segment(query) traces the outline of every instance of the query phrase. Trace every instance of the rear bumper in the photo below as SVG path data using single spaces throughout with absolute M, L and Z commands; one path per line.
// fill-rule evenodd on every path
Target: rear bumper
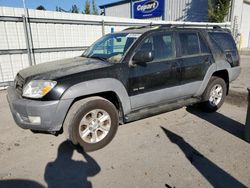
M 40 101 L 25 99 L 18 95 L 13 87 L 9 87 L 6 92 L 8 92 L 7 97 L 12 114 L 15 121 L 18 126 L 24 129 L 29 129 L 43 131 L 59 131 L 63 123 L 64 119 L 71 104 L 72 100 L 67 100 L 45 101 Z
M 240 76 L 241 71 L 241 67 L 239 66 L 235 67 L 234 67 L 227 69 L 229 74 L 229 82 L 231 82 L 238 78 L 239 74 Z

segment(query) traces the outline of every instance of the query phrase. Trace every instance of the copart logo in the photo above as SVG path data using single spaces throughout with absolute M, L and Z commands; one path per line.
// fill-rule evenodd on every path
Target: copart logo
M 141 5 L 138 5 L 137 7 L 137 11 L 140 11 L 144 13 L 149 13 L 155 10 L 159 6 L 159 2 L 154 0 L 150 0 L 152 1 L 148 1 Z

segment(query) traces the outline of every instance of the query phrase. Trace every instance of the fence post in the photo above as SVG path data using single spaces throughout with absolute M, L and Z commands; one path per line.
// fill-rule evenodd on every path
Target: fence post
M 24 32 L 25 36 L 25 40 L 26 44 L 27 52 L 28 57 L 29 65 L 32 66 L 32 60 L 30 47 L 29 38 L 27 23 L 27 19 L 26 19 L 25 15 L 22 15 L 23 21 Z
M 34 65 L 36 65 L 36 61 L 35 56 L 33 49 L 34 49 L 33 42 L 33 38 L 32 34 L 31 25 L 28 18 L 29 18 L 29 12 L 27 8 L 26 11 L 26 22 L 28 35 L 29 37 L 28 36 L 29 41 L 28 39 L 30 46 L 30 51 L 32 59 L 33 66 Z
M 102 21 L 102 36 L 106 35 L 105 34 L 105 23 L 103 19 Z
M 4 79 L 4 77 L 3 73 L 2 68 L 0 63 L 0 73 L 1 71 L 2 83 Z M 0 84 L 1 85 L 1 81 Z M 1 87 L 2 86 L 0 86 L 0 87 Z

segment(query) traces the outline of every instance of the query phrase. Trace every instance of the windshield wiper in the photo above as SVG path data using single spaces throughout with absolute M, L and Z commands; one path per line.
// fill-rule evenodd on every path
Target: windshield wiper
M 102 61 L 109 62 L 107 59 L 101 57 L 95 56 L 90 56 L 89 58 L 97 59 Z
M 81 57 L 86 57 L 87 59 L 87 56 L 83 54 L 82 53 Z

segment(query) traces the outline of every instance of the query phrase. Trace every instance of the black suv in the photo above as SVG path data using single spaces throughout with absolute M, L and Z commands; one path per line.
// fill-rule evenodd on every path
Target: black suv
M 198 103 L 203 110 L 211 112 L 216 111 L 223 103 L 229 89 L 229 83 L 237 78 L 240 73 L 238 52 L 234 41 L 229 31 L 220 27 L 208 28 L 189 28 L 167 25 L 151 25 L 137 28 L 130 28 L 123 31 L 106 35 L 98 40 L 79 57 L 56 61 L 33 66 L 20 71 L 15 78 L 14 87 L 9 87 L 7 96 L 14 119 L 19 126 L 25 129 L 55 133 L 63 131 L 68 139 L 75 144 L 79 144 L 87 151 L 97 150 L 103 147 L 111 141 L 117 131 L 118 125 L 179 108 L 188 105 Z

